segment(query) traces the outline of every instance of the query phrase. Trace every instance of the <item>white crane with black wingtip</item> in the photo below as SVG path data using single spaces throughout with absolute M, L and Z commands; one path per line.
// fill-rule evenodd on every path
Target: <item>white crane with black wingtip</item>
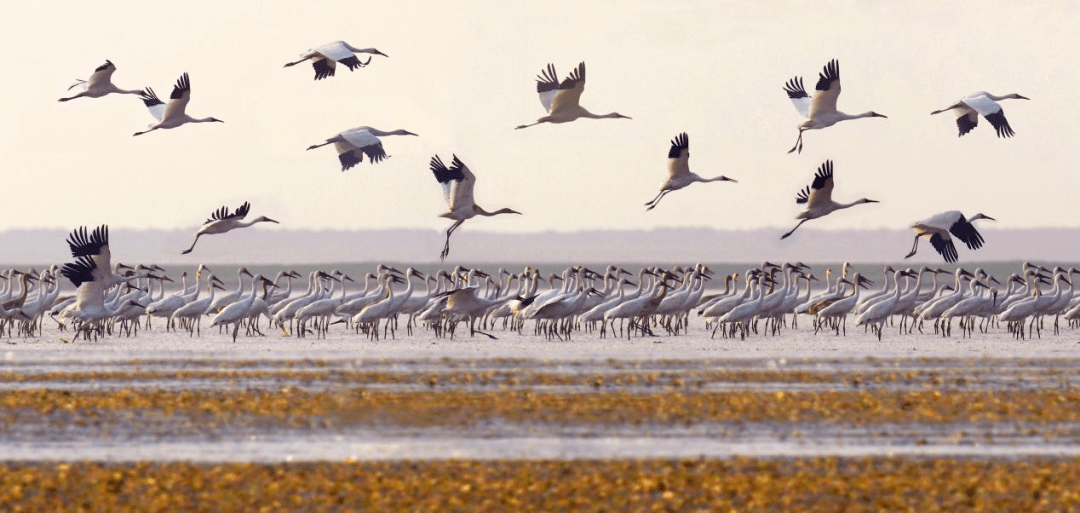
M 129 302 L 118 306 L 114 309 L 107 308 L 105 304 L 105 292 L 112 287 L 146 275 L 134 273 L 123 277 L 113 270 L 107 225 L 103 225 L 88 233 L 85 226 L 71 232 L 67 240 L 72 256 L 76 258 L 76 262 L 64 264 L 59 273 L 70 280 L 77 287 L 75 303 L 63 312 L 62 316 L 73 318 L 84 323 L 79 329 L 89 336 L 90 331 L 101 332 L 101 322 L 115 315 L 134 302 Z
M 666 194 L 686 187 L 696 182 L 706 183 L 723 181 L 738 182 L 723 175 L 712 178 L 704 178 L 690 171 L 688 166 L 689 150 L 688 136 L 684 131 L 672 140 L 668 155 L 668 177 L 661 186 L 659 194 L 652 200 L 645 204 L 648 210 L 652 210 Z
M 83 97 L 92 98 L 97 98 L 105 96 L 109 94 L 133 94 L 138 95 L 142 93 L 142 90 L 130 90 L 120 89 L 111 82 L 111 76 L 116 71 L 116 67 L 110 60 L 106 60 L 105 64 L 97 67 L 92 75 L 86 80 L 76 80 L 78 81 L 67 89 L 70 90 L 81 86 L 81 91 L 70 97 L 57 99 L 60 103 Z
M 210 218 L 206 220 L 204 224 L 195 234 L 195 239 L 190 247 L 180 254 L 187 254 L 191 252 L 202 235 L 208 235 L 225 233 L 235 229 L 249 227 L 257 223 L 264 222 L 268 222 L 279 224 L 279 222 L 264 216 L 261 216 L 249 222 L 243 222 L 250 209 L 250 204 L 246 201 L 230 213 L 227 207 L 223 206 L 213 212 Z
M 820 166 L 811 185 L 799 192 L 796 199 L 796 204 L 807 204 L 806 209 L 795 217 L 801 220 L 792 230 L 784 234 L 780 239 L 785 239 L 806 221 L 819 218 L 838 210 L 862 204 L 879 202 L 875 200 L 862 198 L 850 203 L 838 203 L 832 200 L 831 195 L 834 186 L 833 175 L 833 162 L 829 160 Z
M 190 123 L 223 122 L 222 120 L 213 117 L 199 118 L 193 118 L 185 112 L 191 96 L 191 89 L 189 75 L 185 72 L 177 81 L 170 96 L 168 103 L 161 101 L 151 88 L 147 87 L 140 95 L 145 105 L 158 122 L 150 125 L 149 129 L 134 133 L 134 137 L 158 129 L 172 129 Z
M 448 256 L 450 236 L 462 223 L 478 215 L 489 217 L 504 214 L 522 214 L 509 208 L 502 208 L 493 212 L 488 212 L 475 203 L 473 196 L 473 191 L 476 179 L 475 175 L 454 155 L 449 169 L 442 161 L 439 156 L 435 154 L 430 163 L 430 168 L 436 179 L 443 188 L 445 198 L 451 211 L 439 215 L 456 222 L 446 231 L 446 241 L 439 259 L 444 260 Z
M 333 143 L 338 154 L 343 172 L 362 162 L 364 154 L 368 157 L 369 162 L 374 164 L 390 157 L 385 151 L 379 137 L 395 135 L 406 135 L 417 136 L 417 134 L 401 129 L 385 131 L 366 126 L 361 126 L 344 131 L 328 139 L 322 143 L 309 146 L 307 151 Z
M 960 99 L 957 103 L 943 109 L 932 111 L 932 115 L 956 109 L 956 121 L 959 132 L 958 137 L 962 137 L 976 127 L 978 123 L 978 115 L 983 117 L 995 128 L 998 138 L 1009 138 L 1015 134 L 1004 115 L 1002 107 L 996 101 L 1008 99 L 1018 99 L 1029 100 L 1029 98 L 1013 93 L 1002 96 L 998 96 L 985 92 L 977 92 Z
M 972 223 L 978 219 L 996 220 L 979 212 L 968 220 L 960 211 L 947 211 L 916 222 L 911 225 L 916 234 L 912 249 L 904 258 L 909 258 L 916 254 L 920 237 L 927 236 L 935 250 L 949 263 L 955 263 L 958 259 L 958 254 L 950 233 L 958 238 L 971 250 L 979 249 L 983 245 L 984 239 Z
M 372 61 L 370 56 L 366 62 L 361 62 L 356 54 L 364 53 L 389 57 L 375 48 L 356 48 L 343 41 L 334 41 L 309 50 L 301 55 L 302 59 L 287 63 L 283 67 L 290 67 L 311 60 L 315 72 L 314 81 L 334 76 L 337 62 L 345 65 L 350 71 L 367 66 Z
M 553 64 L 549 64 L 537 78 L 537 90 L 540 100 L 548 115 L 540 118 L 534 123 L 518 126 L 514 129 L 521 129 L 543 123 L 567 123 L 581 118 L 604 119 L 632 119 L 616 112 L 600 115 L 592 113 L 580 106 L 579 101 L 585 86 L 585 65 L 582 61 L 574 71 L 560 83 L 557 79 L 557 75 Z
M 841 91 L 838 60 L 833 59 L 824 66 L 823 72 L 819 74 L 819 79 L 815 87 L 815 94 L 811 97 L 805 90 L 801 77 L 794 77 L 785 84 L 784 89 L 798 112 L 809 119 L 798 125 L 799 135 L 796 144 L 788 153 L 802 150 L 802 139 L 804 130 L 815 130 L 829 127 L 841 121 L 872 117 L 888 117 L 870 110 L 860 114 L 848 114 L 837 110 L 836 103 Z

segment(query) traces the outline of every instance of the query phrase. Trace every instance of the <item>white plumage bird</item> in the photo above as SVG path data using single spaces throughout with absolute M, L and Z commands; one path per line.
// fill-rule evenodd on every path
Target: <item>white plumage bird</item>
M 252 279 L 250 295 L 228 305 L 215 315 L 211 320 L 210 327 L 233 325 L 232 337 L 234 344 L 236 340 L 240 323 L 246 318 L 258 294 L 257 287 L 263 282 L 267 283 L 271 286 L 276 287 L 274 284 L 260 274 L 255 274 Z
M 129 282 L 146 274 L 132 274 L 128 276 L 121 276 L 113 270 L 109 244 L 108 227 L 103 225 L 88 233 L 85 227 L 74 230 L 66 240 L 76 262 L 65 264 L 60 270 L 60 274 L 68 279 L 77 287 L 76 300 L 68 315 L 85 323 L 95 325 L 116 314 L 128 305 L 121 305 L 114 309 L 107 308 L 105 304 L 105 292 L 115 285 Z
M 439 216 L 456 221 L 446 232 L 446 242 L 439 258 L 443 260 L 448 256 L 450 236 L 463 222 L 477 215 L 490 217 L 502 214 L 522 214 L 509 208 L 503 208 L 493 212 L 488 212 L 476 204 L 473 197 L 473 191 L 476 179 L 475 175 L 454 155 L 452 160 L 451 167 L 447 168 L 437 155 L 431 159 L 430 168 L 436 179 L 443 188 L 445 198 L 451 210 Z
M 737 182 L 725 176 L 720 176 L 706 179 L 690 171 L 688 166 L 689 154 L 689 147 L 688 136 L 684 131 L 672 140 L 668 155 L 668 177 L 661 186 L 659 194 L 652 200 L 645 204 L 648 210 L 653 209 L 666 194 L 686 187 L 696 182 L 702 183 L 723 181 Z
M 801 152 L 803 144 L 802 139 L 804 131 L 827 128 L 841 121 L 871 117 L 887 117 L 873 111 L 869 111 L 859 114 L 848 114 L 837 110 L 836 103 L 841 91 L 840 82 L 839 66 L 837 60 L 832 59 L 824 68 L 815 87 L 815 94 L 811 97 L 805 90 L 801 77 L 794 77 L 785 84 L 784 89 L 798 112 L 808 120 L 798 125 L 799 134 L 796 144 L 788 153 Z
M 993 218 L 979 213 L 968 219 L 959 211 L 947 211 L 914 223 L 910 226 L 916 233 L 914 243 L 910 253 L 904 257 L 909 258 L 916 254 L 919 238 L 923 236 L 928 236 L 933 247 L 949 264 L 958 261 L 958 253 L 950 235 L 950 233 L 958 238 L 971 250 L 979 249 L 983 244 L 984 240 L 980 233 L 976 230 L 972 223 L 978 219 L 996 220 Z
M 309 50 L 301 55 L 302 59 L 287 63 L 283 67 L 290 67 L 311 60 L 315 72 L 314 81 L 334 76 L 337 63 L 345 65 L 350 71 L 367 66 L 372 61 L 370 56 L 366 62 L 360 61 L 355 53 L 364 53 L 386 57 L 387 55 L 374 48 L 356 48 L 343 41 L 335 41 Z
M 931 116 L 949 110 L 956 110 L 956 121 L 959 132 L 958 137 L 962 137 L 976 127 L 978 123 L 978 115 L 983 117 L 995 128 L 998 138 L 1008 138 L 1015 134 L 1004 115 L 1002 107 L 996 102 L 1005 99 L 1030 99 L 1016 93 L 998 96 L 985 92 L 977 92 L 960 99 L 957 103 L 943 109 L 932 111 Z
M 225 233 L 234 229 L 248 227 L 261 222 L 268 222 L 279 224 L 279 222 L 264 216 L 261 216 L 249 222 L 243 222 L 250 209 L 250 204 L 246 202 L 230 213 L 225 205 L 213 212 L 210 218 L 206 220 L 204 224 L 195 234 L 195 239 L 190 247 L 180 254 L 187 254 L 191 252 L 202 235 L 220 234 Z
M 338 154 L 343 172 L 362 162 L 364 154 L 368 157 L 369 162 L 374 164 L 390 157 L 385 151 L 379 136 L 402 135 L 418 136 L 417 134 L 401 129 L 390 131 L 384 131 L 365 126 L 361 126 L 341 132 L 322 143 L 309 146 L 307 151 L 333 143 Z
M 158 122 L 150 125 L 148 130 L 137 132 L 132 135 L 137 136 L 158 129 L 171 129 L 190 123 L 223 122 L 222 120 L 213 117 L 199 118 L 193 118 L 185 112 L 191 96 L 191 89 L 189 76 L 186 72 L 177 80 L 167 104 L 158 98 L 155 92 L 149 87 L 142 91 L 141 97 L 145 105 Z
M 540 118 L 535 123 L 518 126 L 514 129 L 521 129 L 543 123 L 567 123 L 581 118 L 604 119 L 632 119 L 616 112 L 600 115 L 592 113 L 580 106 L 579 101 L 585 86 L 585 66 L 583 62 L 565 79 L 561 83 L 557 79 L 557 75 L 553 64 L 549 64 L 537 78 L 537 91 L 541 102 L 548 115 Z
M 785 239 L 806 221 L 824 216 L 837 210 L 848 208 L 859 204 L 874 203 L 879 201 L 862 198 L 853 202 L 841 204 L 832 200 L 831 195 L 834 186 L 833 177 L 833 162 L 829 160 L 820 166 L 811 185 L 797 194 L 796 203 L 807 205 L 805 210 L 797 215 L 795 219 L 802 219 L 792 230 L 784 234 L 780 239 Z
M 110 61 L 106 60 L 105 64 L 97 67 L 92 75 L 86 80 L 77 80 L 77 82 L 68 88 L 69 91 L 80 86 L 82 90 L 71 97 L 61 98 L 57 101 L 64 102 L 83 97 L 93 98 L 97 98 L 105 96 L 109 94 L 141 94 L 142 90 L 130 90 L 120 89 L 111 82 L 111 77 L 116 70 L 116 66 Z

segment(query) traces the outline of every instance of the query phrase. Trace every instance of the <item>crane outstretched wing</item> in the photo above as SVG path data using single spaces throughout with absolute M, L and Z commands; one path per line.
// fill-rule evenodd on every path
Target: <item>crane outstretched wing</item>
M 109 243 L 108 238 L 108 225 L 103 225 L 96 228 L 89 234 L 85 226 L 75 229 L 70 233 L 67 241 L 73 257 L 100 255 Z
M 185 72 L 177 81 L 170 96 L 170 100 L 166 105 L 162 120 L 172 119 L 184 115 L 186 107 L 190 99 L 191 89 L 189 75 Z
M 465 164 L 454 154 L 450 167 L 445 166 L 438 154 L 431 159 L 430 167 L 435 177 L 443 188 L 444 196 L 451 210 L 473 205 L 473 188 L 475 181 L 475 177 Z
M 312 60 L 312 65 L 315 72 L 314 80 L 320 80 L 325 78 L 335 76 L 336 63 L 334 60 L 322 58 L 322 59 Z
M 815 87 L 815 92 L 812 98 L 809 113 L 809 117 L 814 117 L 819 113 L 830 113 L 836 111 L 837 99 L 841 91 L 839 66 L 837 60 L 834 59 L 825 65 L 824 69 L 819 75 L 819 79 Z
M 831 202 L 831 195 L 833 188 L 833 164 L 831 160 L 828 160 L 820 166 L 810 187 L 811 189 L 808 200 L 808 208 L 815 208 Z
M 977 112 L 969 108 L 967 109 L 957 109 L 957 116 L 956 121 L 959 132 L 958 138 L 965 135 L 975 128 L 978 124 L 978 116 Z
M 941 254 L 947 263 L 955 263 L 958 259 L 958 253 L 951 238 L 947 238 L 940 233 L 934 233 L 930 238 L 930 243 L 939 254 Z
M 206 220 L 204 224 L 209 224 L 218 221 L 232 219 L 244 219 L 250 210 L 250 204 L 245 202 L 234 211 L 230 213 L 226 206 L 221 207 L 212 213 L 210 218 Z
M 549 63 L 545 69 L 543 69 L 541 74 L 537 76 L 537 90 L 541 102 L 546 112 L 550 113 L 552 103 L 559 89 L 559 84 L 554 66 Z
M 453 155 L 450 170 L 456 174 L 460 174 L 463 178 L 454 182 L 450 204 L 451 211 L 460 208 L 470 208 L 474 205 L 473 192 L 475 181 L 475 176 L 463 162 L 455 155 Z
M 102 225 L 88 233 L 85 226 L 72 231 L 67 241 L 73 257 L 88 257 L 92 259 L 96 267 L 106 273 L 111 272 L 111 252 L 109 246 L 108 225 Z
M 454 183 L 463 179 L 464 175 L 461 172 L 460 168 L 451 169 L 446 166 L 438 155 L 434 155 L 431 160 L 429 167 L 433 173 L 443 190 L 444 198 L 447 201 L 448 205 L 452 205 L 451 196 Z
M 230 218 L 231 216 L 227 207 L 223 206 L 218 209 L 212 212 L 211 216 L 204 223 L 204 225 L 217 221 Z
M 234 216 L 240 219 L 244 219 L 250 210 L 250 203 L 245 201 L 243 204 L 238 207 L 234 212 Z
M 962 214 L 959 219 L 950 226 L 949 230 L 952 235 L 959 239 L 971 250 L 979 249 L 983 244 L 984 240 L 980 233 L 975 228 Z
M 805 90 L 801 77 L 794 77 L 784 84 L 784 90 L 798 112 L 804 117 L 808 117 L 810 107 L 811 99 Z
M 569 76 L 560 83 L 556 94 L 552 101 L 550 112 L 554 112 L 561 109 L 577 107 L 585 85 L 585 67 L 584 62 L 580 62 L 578 67 L 571 72 Z
M 688 135 L 684 131 L 671 141 L 671 145 L 668 156 L 669 162 L 668 166 L 669 178 L 681 175 L 685 175 L 690 172 L 688 167 L 689 151 Z
M 149 86 L 140 93 L 140 97 L 152 116 L 159 121 L 161 121 L 165 111 L 165 105 L 151 88 Z
M 93 87 L 100 83 L 109 82 L 113 73 L 114 73 L 116 69 L 115 65 L 108 60 L 104 64 L 96 68 L 94 72 L 85 83 L 87 87 Z
M 82 283 L 95 281 L 95 274 L 94 272 L 97 268 L 93 259 L 87 256 L 82 256 L 77 258 L 75 263 L 67 263 L 62 266 L 59 273 L 70 280 L 75 287 L 79 287 Z
M 802 190 L 798 192 L 796 199 L 796 204 L 804 204 L 808 203 L 809 198 L 810 194 L 810 186 L 807 186 Z

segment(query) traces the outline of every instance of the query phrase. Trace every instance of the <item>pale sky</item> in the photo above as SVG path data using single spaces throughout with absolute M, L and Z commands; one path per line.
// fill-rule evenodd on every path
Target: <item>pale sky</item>
M 122 228 L 189 228 L 193 231 L 217 206 L 252 202 L 252 215 L 268 215 L 292 229 L 447 228 L 445 201 L 427 165 L 431 155 L 456 153 L 477 174 L 476 201 L 490 211 L 507 205 L 526 215 L 470 220 L 462 229 L 501 232 L 695 226 L 721 229 L 790 228 L 799 209 L 793 199 L 825 159 L 834 159 L 837 202 L 869 197 L 882 203 L 856 207 L 804 225 L 820 229 L 899 228 L 943 210 L 986 213 L 1008 228 L 1080 226 L 1073 203 L 1080 188 L 1075 149 L 1080 139 L 1078 4 L 997 2 L 631 2 L 627 1 L 463 2 L 195 2 L 19 2 L 6 6 L 0 38 L 9 58 L 1 104 L 6 184 L 1 228 L 64 228 L 105 223 Z M 153 120 L 135 95 L 57 102 L 76 78 L 85 78 L 108 58 L 117 65 L 113 83 L 131 90 L 151 85 L 164 99 L 182 71 L 191 73 L 190 115 L 219 117 L 225 124 L 198 124 L 131 137 Z M 801 120 L 780 87 L 797 74 L 811 90 L 824 63 L 840 60 L 843 91 L 837 106 L 850 114 L 874 109 L 889 119 L 855 120 L 806 134 L 804 153 L 788 155 Z M 551 61 L 562 79 L 581 60 L 587 64 L 587 86 L 581 104 L 595 113 L 618 111 L 634 120 L 583 120 L 513 131 L 545 114 L 535 92 L 535 76 Z M 979 90 L 1027 95 L 1031 100 L 1002 102 L 1016 137 L 999 140 L 987 122 L 959 140 L 953 114 L 928 114 Z M 420 137 L 385 137 L 383 145 L 392 158 L 372 167 L 367 161 L 343 174 L 332 146 L 305 152 L 306 147 L 358 124 L 416 132 Z M 366 68 L 314 82 L 311 66 L 281 67 L 307 49 L 338 39 L 385 52 Z M 654 212 L 643 210 L 665 176 L 669 140 L 683 130 L 690 134 L 692 170 L 704 176 L 726 174 L 740 183 L 700 184 L 668 195 Z

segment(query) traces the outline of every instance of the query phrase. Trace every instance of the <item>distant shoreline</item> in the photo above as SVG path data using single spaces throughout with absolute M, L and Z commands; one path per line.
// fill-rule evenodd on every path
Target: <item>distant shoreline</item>
M 818 230 L 804 228 L 785 241 L 778 240 L 784 229 L 728 230 L 689 228 L 523 233 L 496 233 L 464 229 L 455 232 L 446 264 L 528 262 L 535 264 L 572 262 L 581 263 L 641 262 L 654 263 L 800 261 L 808 263 L 848 261 L 862 263 L 895 262 L 938 264 L 944 263 L 928 244 L 921 245 L 918 255 L 903 261 L 913 236 L 911 230 Z M 191 235 L 187 230 L 141 230 L 116 228 L 110 232 L 114 260 L 124 262 L 153 262 L 162 265 L 194 265 L 198 263 L 286 265 L 381 262 L 411 262 L 436 265 L 445 235 L 441 230 L 408 229 L 394 230 L 313 230 L 257 229 L 203 238 L 192 255 L 180 255 L 180 250 L 190 245 Z M 960 263 L 1017 261 L 1062 262 L 1080 261 L 1080 228 L 996 229 L 985 227 L 986 246 L 975 252 L 960 247 Z M 35 230 L 13 229 L 0 231 L 0 265 L 9 266 L 35 262 L 61 263 L 70 260 L 64 230 L 54 229 Z

